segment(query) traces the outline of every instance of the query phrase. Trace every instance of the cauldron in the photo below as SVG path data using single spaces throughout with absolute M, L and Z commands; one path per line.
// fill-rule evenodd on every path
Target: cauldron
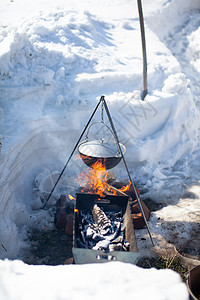
M 120 153 L 119 147 L 116 141 L 111 141 L 105 140 L 101 139 L 103 140 L 97 140 L 87 141 L 87 140 L 81 143 L 78 148 L 79 153 L 84 163 L 88 166 L 95 169 L 103 168 L 107 170 L 112 168 L 119 164 L 122 158 L 121 151 Z M 123 154 L 124 155 L 126 151 L 126 147 L 123 144 L 119 143 L 120 146 Z

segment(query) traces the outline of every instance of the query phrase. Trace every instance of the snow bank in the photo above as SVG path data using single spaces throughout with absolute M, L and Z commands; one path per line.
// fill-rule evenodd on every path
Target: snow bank
M 66 140 L 74 141 L 73 135 L 74 131 L 47 132 L 38 130 L 31 133 L 18 145 L 14 146 L 6 157 L 2 164 L 1 175 L 0 215 L 0 239 L 2 247 L 0 247 L 0 256 L 3 258 L 7 257 L 9 258 L 18 257 L 19 251 L 21 247 L 25 246 L 23 242 L 26 233 L 26 229 L 30 227 L 35 227 L 41 230 L 45 228 L 52 229 L 54 216 L 50 211 L 41 210 L 42 205 L 44 200 L 52 188 L 57 176 L 55 170 L 59 170 L 63 167 L 65 156 L 70 150 L 66 150 L 66 153 L 58 155 L 61 150 L 67 146 Z M 53 197 L 51 201 L 56 201 Z M 49 180 L 47 183 L 44 179 Z M 42 190 L 40 186 L 42 184 Z
M 24 232 L 24 225 L 29 226 L 38 222 L 42 226 L 52 225 L 52 217 L 41 212 L 34 215 L 33 209 L 40 208 L 41 200 L 35 189 L 35 178 L 46 170 L 51 173 L 47 181 L 48 188 L 43 190 L 47 193 L 52 188 L 51 177 L 53 171 L 61 171 L 68 156 L 101 95 L 104 94 L 109 106 L 120 140 L 127 147 L 126 160 L 133 176 L 150 190 L 162 186 L 161 180 L 165 177 L 163 169 L 172 166 L 183 156 L 194 151 L 198 142 L 199 115 L 193 102 L 187 79 L 181 71 L 180 65 L 163 43 L 147 28 L 149 84 L 149 93 L 143 102 L 139 90 L 142 80 L 141 48 L 136 42 L 140 37 L 138 20 L 129 19 L 105 21 L 90 13 L 58 9 L 52 12 L 40 14 L 28 20 L 24 19 L 16 27 L 5 27 L 1 33 L 0 72 L 0 96 L 2 111 L 1 118 L 3 140 L 1 168 L 1 182 L 2 192 L 0 200 L 1 222 L 1 242 L 7 251 L 1 246 L 0 253 L 1 257 L 16 258 L 21 245 L 19 241 Z M 120 164 L 116 171 L 116 175 L 127 177 Z M 67 169 L 66 178 L 71 175 Z
M 170 270 L 143 269 L 129 264 L 115 262 L 111 262 L 103 264 L 56 266 L 29 266 L 19 261 L 5 261 L 0 261 L 0 295 L 2 300 L 21 300 L 29 298 L 29 300 L 36 299 L 40 300 L 48 298 L 50 300 L 66 299 L 74 300 L 79 298 L 86 299 L 108 299 L 113 298 L 117 300 L 119 299 L 132 297 L 137 299 L 170 300 L 188 300 L 188 294 L 186 284 L 182 283 L 178 274 Z
M 158 10 L 153 12 L 153 14 L 151 17 L 147 16 L 148 23 L 150 27 L 161 39 L 168 47 L 179 62 L 181 67 L 182 72 L 185 74 L 190 81 L 189 86 L 193 95 L 193 99 L 199 110 L 200 103 L 199 96 L 200 91 L 198 79 L 199 77 L 199 43 L 197 42 L 199 34 L 199 15 L 200 5 L 198 1 L 186 2 L 182 3 L 181 1 L 171 1 L 164 5 Z M 161 31 L 160 28 L 162 28 L 162 23 L 168 24 Z M 155 22 L 155 17 L 158 22 Z
M 198 0 L 190 1 L 173 0 L 171 1 L 167 1 L 163 3 L 161 7 L 159 7 L 159 9 L 154 11 L 151 15 L 147 17 L 147 21 L 151 29 L 156 32 L 157 35 L 162 39 L 166 37 L 175 27 L 179 27 L 180 28 L 180 30 L 183 25 L 183 21 L 185 17 L 185 15 L 196 10 L 196 11 L 200 9 L 200 4 Z M 156 23 L 155 21 L 156 18 Z
M 12 79 L 12 84 L 17 86 L 22 85 L 32 85 L 39 84 L 50 85 L 53 83 L 53 79 L 58 81 L 68 75 L 72 75 L 74 67 L 75 70 L 83 68 L 85 70 L 93 66 L 94 62 L 87 59 L 86 49 L 95 46 L 93 35 L 95 34 L 92 18 L 89 13 L 81 14 L 74 12 L 60 12 L 56 13 L 52 13 L 44 17 L 40 15 L 29 21 L 25 20 L 19 23 L 18 27 L 7 33 L 2 42 L 0 66 L 1 74 L 1 79 L 6 83 L 6 79 Z M 79 47 L 85 47 L 85 53 L 79 53 Z
M 194 150 L 198 142 L 197 134 L 198 124 L 198 115 L 190 92 L 187 87 L 188 81 L 182 73 L 170 74 L 165 81 L 162 91 L 156 91 L 152 94 L 147 96 L 143 103 L 138 97 L 136 93 L 129 98 L 122 99 L 117 103 L 111 101 L 111 108 L 112 114 L 122 141 L 126 143 L 127 149 L 126 158 L 130 164 L 141 162 L 145 162 L 148 167 L 163 164 L 167 161 L 169 165 L 173 165 L 181 158 L 183 154 Z
M 196 30 L 190 34 L 189 39 L 189 46 L 187 55 L 188 55 L 191 60 L 190 61 L 192 65 L 196 68 L 199 73 L 200 71 L 200 54 L 199 56 L 200 49 L 198 41 L 200 37 L 200 27 L 198 27 L 197 30 Z

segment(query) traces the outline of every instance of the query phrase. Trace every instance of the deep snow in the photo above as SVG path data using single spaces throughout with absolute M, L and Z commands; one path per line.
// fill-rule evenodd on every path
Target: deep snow
M 191 240 L 191 231 L 195 232 L 192 237 L 194 245 L 189 254 L 196 255 L 195 249 L 198 245 L 199 235 L 199 213 L 200 201 L 198 196 L 188 198 L 188 192 L 195 194 L 194 188 L 199 185 L 199 87 L 198 83 L 199 69 L 199 13 L 200 5 L 198 1 L 189 1 L 183 4 L 180 0 L 168 1 L 143 1 L 147 46 L 148 68 L 148 96 L 141 102 L 142 76 L 142 62 L 140 34 L 136 2 L 130 1 L 102 1 L 94 5 L 92 1 L 65 1 L 61 0 L 56 2 L 42 0 L 27 4 L 22 2 L 6 2 L 1 0 L 0 27 L 0 109 L 2 144 L 1 154 L 0 237 L 0 258 L 18 259 L 29 244 L 26 239 L 26 231 L 30 227 L 53 229 L 53 210 L 41 210 L 42 203 L 51 189 L 57 175 L 61 171 L 81 132 L 101 95 L 105 95 L 120 139 L 127 147 L 126 160 L 134 180 L 142 192 L 144 198 L 149 196 L 154 200 L 167 206 L 152 214 L 149 224 L 153 237 L 158 248 L 166 248 L 169 241 L 181 250 L 186 249 Z M 156 280 L 151 283 L 155 288 L 151 299 L 174 299 L 174 290 L 179 291 L 180 299 L 187 299 L 187 293 L 184 285 L 180 284 L 175 274 L 163 271 L 163 284 L 172 285 L 172 293 L 165 292 L 158 282 L 160 271 L 150 270 L 142 270 L 129 265 L 119 264 L 120 268 L 136 277 L 139 271 L 148 283 L 149 274 Z M 41 270 L 45 273 L 52 269 L 43 266 L 39 267 L 29 267 L 19 262 L 1 261 L 1 276 L 6 279 L 2 282 L 1 293 L 8 299 L 18 299 L 13 295 L 16 291 L 23 297 L 19 287 L 15 287 L 10 295 L 6 286 L 13 283 L 7 278 L 19 281 L 18 271 L 23 273 L 22 280 L 26 280 L 25 268 L 34 279 Z M 54 197 L 49 204 L 53 203 L 61 191 L 75 193 L 78 183 L 74 180 L 84 166 L 81 161 L 74 157 Z M 58 267 L 55 269 L 61 278 L 63 272 L 73 272 L 82 280 L 81 272 L 88 272 L 94 267 L 87 266 L 75 266 Z M 143 251 L 151 247 L 146 229 L 136 232 L 139 249 Z M 122 282 L 128 281 L 126 288 L 122 287 L 123 293 L 142 296 L 149 290 L 138 289 L 125 276 Z M 108 273 L 111 277 L 117 265 L 94 266 L 97 274 Z M 105 281 L 101 277 L 102 283 L 96 294 L 96 299 L 101 296 L 101 290 L 109 290 L 110 278 Z M 128 177 L 121 163 L 113 172 L 121 179 Z M 66 289 L 60 297 L 64 297 L 69 291 L 71 299 L 84 290 L 75 291 Z M 84 293 L 89 297 L 94 294 L 85 283 Z M 52 299 L 59 299 L 58 285 Z M 8 277 L 4 277 L 4 269 L 7 269 Z M 39 297 L 37 292 L 32 298 Z M 145 243 L 140 237 L 146 237 Z M 31 279 L 27 278 L 27 286 Z

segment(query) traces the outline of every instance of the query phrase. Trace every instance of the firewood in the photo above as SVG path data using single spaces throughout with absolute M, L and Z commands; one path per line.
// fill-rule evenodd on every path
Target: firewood
M 127 194 L 123 192 L 111 185 L 107 183 L 105 183 L 105 187 L 106 186 L 108 191 L 111 192 L 111 195 L 113 190 L 113 193 L 117 193 L 117 195 L 123 196 L 127 196 Z
M 67 217 L 67 223 L 65 227 L 65 232 L 68 236 L 72 236 L 73 234 L 73 214 L 68 214 Z

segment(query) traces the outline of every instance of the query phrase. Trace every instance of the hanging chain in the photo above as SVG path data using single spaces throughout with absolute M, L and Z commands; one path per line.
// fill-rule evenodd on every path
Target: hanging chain
M 101 122 L 104 123 L 104 104 L 102 100 L 101 107 Z

